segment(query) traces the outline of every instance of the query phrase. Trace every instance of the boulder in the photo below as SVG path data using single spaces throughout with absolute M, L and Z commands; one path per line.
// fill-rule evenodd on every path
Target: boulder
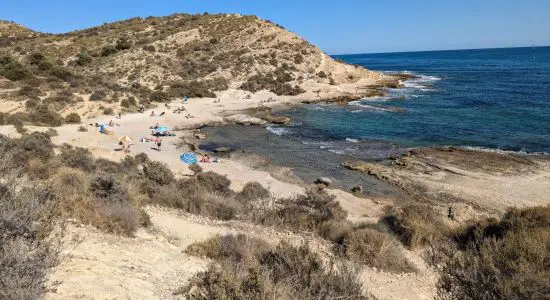
M 280 116 L 266 115 L 265 118 L 265 120 L 271 123 L 276 124 L 289 124 L 291 120 L 289 117 L 284 116 Z
M 332 182 L 332 180 L 326 177 L 318 177 L 320 178 L 316 179 L 314 183 L 317 184 L 321 184 L 328 187 Z
M 359 185 L 357 186 L 355 186 L 351 188 L 351 191 L 354 193 L 362 193 L 363 191 L 363 186 Z
M 267 123 L 268 122 L 259 118 L 243 114 L 236 114 L 234 115 L 228 116 L 224 118 L 225 121 L 231 123 L 243 125 L 263 125 Z
M 228 147 L 221 147 L 214 149 L 214 152 L 217 153 L 226 153 L 231 152 L 232 149 Z

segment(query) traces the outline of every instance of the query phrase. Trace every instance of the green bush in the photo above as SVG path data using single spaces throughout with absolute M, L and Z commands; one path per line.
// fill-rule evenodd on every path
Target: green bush
M 26 68 L 18 62 L 14 60 L 11 60 L 7 63 L 3 64 L 1 59 L 0 61 L 0 76 L 3 76 L 12 81 L 17 81 L 32 77 L 32 73 Z M 8 61 L 5 58 L 3 59 Z
M 112 108 L 108 107 L 109 108 L 104 108 L 103 114 L 104 113 L 106 115 L 110 115 L 114 114 L 114 110 Z
M 131 48 L 132 46 L 132 44 L 129 38 L 125 36 L 121 36 L 123 37 L 118 38 L 116 42 L 115 47 L 118 50 L 126 50 Z
M 89 64 L 92 63 L 93 59 L 92 58 L 88 52 L 81 52 L 77 54 L 75 63 L 79 66 L 84 66 Z
M 103 47 L 102 47 L 101 51 L 101 55 L 102 57 L 106 57 L 117 53 L 118 51 L 118 50 L 115 46 L 111 45 L 107 45 Z

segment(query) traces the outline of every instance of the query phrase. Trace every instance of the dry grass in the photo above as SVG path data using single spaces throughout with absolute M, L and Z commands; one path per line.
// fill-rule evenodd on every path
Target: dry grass
M 355 262 L 374 267 L 390 272 L 415 272 L 416 270 L 412 264 L 407 260 L 403 254 L 401 245 L 390 235 L 371 228 L 360 228 L 355 230 L 351 231 L 344 235 L 341 245 L 342 254 L 347 258 Z
M 427 205 L 413 204 L 404 207 L 391 210 L 387 215 L 383 217 L 382 222 L 386 225 L 396 234 L 403 244 L 412 249 L 416 249 L 423 246 L 433 244 L 446 236 L 448 229 L 440 217 L 432 208 Z
M 320 257 L 306 245 L 295 247 L 283 242 L 274 248 L 261 240 L 240 236 L 231 236 L 217 237 L 202 243 L 191 245 L 186 251 L 191 254 L 197 254 L 217 260 L 206 271 L 198 274 L 192 279 L 190 284 L 181 288 L 177 293 L 185 295 L 189 299 L 368 299 L 363 293 L 361 284 L 357 281 L 357 273 L 353 267 L 334 263 L 324 264 Z
M 550 292 L 550 206 L 522 209 L 510 209 L 500 221 L 491 220 L 487 222 L 479 222 L 455 234 L 455 238 L 461 250 L 451 252 L 443 264 L 440 272 L 441 277 L 438 283 L 439 294 L 442 299 L 548 299 Z
M 46 188 L 39 186 L 30 186 L 24 182 L 3 177 L 4 180 L 0 187 L 0 299 L 39 299 L 45 292 L 45 281 L 48 270 L 59 262 L 60 245 L 63 232 L 63 225 L 56 218 L 57 208 L 51 193 Z

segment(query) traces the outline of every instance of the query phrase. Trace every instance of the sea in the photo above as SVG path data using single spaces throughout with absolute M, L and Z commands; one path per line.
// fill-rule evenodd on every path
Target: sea
M 281 165 L 291 167 L 297 175 L 306 181 L 322 176 L 334 178 L 338 186 L 346 188 L 359 184 L 365 184 L 370 187 L 373 194 L 386 194 L 388 187 L 382 186 L 377 191 L 377 182 L 360 177 L 340 167 L 342 161 L 358 159 L 369 161 L 383 161 L 417 147 L 449 146 L 486 151 L 505 151 L 546 155 L 550 152 L 550 47 L 512 48 L 389 53 L 373 54 L 339 55 L 333 56 L 348 63 L 360 65 L 368 69 L 388 73 L 404 73 L 415 75 L 414 79 L 406 81 L 403 88 L 387 90 L 386 96 L 355 101 L 346 105 L 330 104 L 310 104 L 296 107 L 279 113 L 291 117 L 292 121 L 290 125 L 268 125 L 264 127 L 232 126 L 206 129 L 210 137 L 201 147 L 206 150 L 221 146 L 250 151 L 264 156 Z

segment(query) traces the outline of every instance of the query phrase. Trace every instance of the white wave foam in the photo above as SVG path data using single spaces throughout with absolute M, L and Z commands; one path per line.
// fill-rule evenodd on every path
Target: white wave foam
M 356 101 L 352 101 L 347 104 L 357 106 L 364 108 L 365 108 L 370 111 L 385 112 L 393 112 L 391 111 L 393 110 L 380 107 L 370 105 L 362 103 L 362 100 L 358 100 Z
M 361 109 L 357 109 L 359 110 L 352 110 L 351 113 L 356 113 L 363 112 L 363 110 Z
M 523 149 L 519 151 L 506 150 L 495 148 L 489 148 L 473 146 L 461 146 L 458 148 L 461 148 L 467 150 L 481 152 L 487 152 L 503 154 L 509 154 L 530 155 L 550 155 L 550 153 L 546 152 L 529 152 L 524 149 Z
M 289 133 L 290 131 L 286 128 L 270 126 L 267 126 L 266 129 L 270 132 L 277 135 L 281 136 Z
M 346 138 L 345 140 L 352 143 L 359 143 L 359 140 L 358 139 L 350 138 Z
M 341 155 L 345 154 L 346 153 L 342 150 L 330 149 L 331 150 L 327 150 L 330 152 Z

